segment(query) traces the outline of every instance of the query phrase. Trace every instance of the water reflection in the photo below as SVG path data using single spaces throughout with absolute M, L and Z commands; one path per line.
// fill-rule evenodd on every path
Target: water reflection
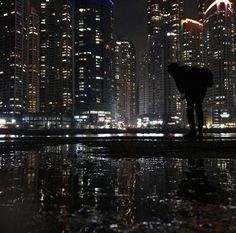
M 192 159 L 164 158 L 110 159 L 99 153 L 99 148 L 87 147 L 81 144 L 52 147 L 47 147 L 41 151 L 19 152 L 0 155 L 0 228 L 2 233 L 9 232 L 23 233 L 28 232 L 42 233 L 47 232 L 125 232 L 221 232 L 221 228 L 226 232 L 235 232 L 236 228 L 236 185 L 235 160 L 205 159 L 190 160 Z

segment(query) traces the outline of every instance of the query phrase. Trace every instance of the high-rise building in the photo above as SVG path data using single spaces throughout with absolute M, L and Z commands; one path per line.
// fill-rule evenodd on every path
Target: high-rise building
M 35 113 L 39 112 L 39 58 L 39 16 L 35 8 L 31 8 L 30 13 L 28 17 L 28 50 L 29 52 L 28 57 L 29 55 L 28 64 L 28 77 L 26 85 L 26 111 L 30 113 Z
M 165 126 L 172 124 L 180 123 L 181 118 L 180 113 L 182 112 L 179 105 L 180 105 L 177 101 L 177 92 L 173 81 L 168 74 L 167 70 L 169 63 L 179 61 L 180 59 L 180 23 L 183 16 L 183 0 L 178 0 L 176 1 L 172 0 L 168 1 L 164 0 L 147 0 L 148 39 L 148 41 L 141 64 L 141 72 L 139 72 L 139 115 L 146 115 L 159 121 Z
M 71 113 L 72 109 L 73 89 L 72 82 L 73 84 L 73 66 L 72 45 L 73 41 L 72 34 L 72 4 L 70 0 L 41 0 L 40 11 L 40 108 L 41 112 L 52 113 Z
M 125 38 L 116 41 L 115 50 L 115 79 L 114 83 L 115 89 L 115 103 L 116 109 L 115 114 L 115 118 L 117 122 L 122 122 L 126 125 L 136 123 L 136 59 L 135 48 L 131 41 Z
M 219 126 L 232 122 L 233 112 L 235 108 L 233 95 L 234 89 L 234 84 L 235 72 L 234 68 L 235 64 L 233 22 L 233 11 L 231 2 L 228 0 L 216 0 L 214 1 L 208 1 L 204 15 L 204 35 L 206 58 L 206 66 L 211 69 L 214 77 L 214 87 L 210 89 L 207 101 L 207 110 L 208 108 L 207 120 L 208 124 Z
M 137 78 L 138 100 L 138 115 L 141 116 L 147 115 L 149 112 L 149 88 L 148 69 L 148 57 L 147 46 L 146 48 L 142 53 L 140 56 L 140 59 L 138 67 L 137 74 L 138 80 Z
M 113 73 L 112 50 L 112 36 L 113 38 L 112 29 L 113 19 L 112 8 L 113 2 L 109 0 L 83 0 L 79 1 L 76 1 L 75 6 L 75 118 L 79 125 L 90 126 L 95 126 L 103 123 L 111 117 L 112 107 L 112 77 Z
M 27 12 L 28 8 L 26 0 L 10 0 L 6 1 L 1 0 L 0 3 L 0 69 L 0 114 L 11 114 L 15 115 L 24 112 L 25 108 L 24 88 L 26 84 L 27 76 L 27 25 L 26 20 Z
M 188 19 L 182 19 L 181 21 L 180 34 L 180 42 L 181 62 L 182 64 L 192 66 L 202 66 L 204 65 L 203 58 L 203 37 L 202 39 L 203 33 L 203 24 L 197 21 L 190 19 L 186 18 Z
M 180 34 L 179 28 L 180 22 L 183 17 L 183 0 L 147 0 L 147 9 L 148 31 L 148 37 L 149 37 L 156 34 L 160 32 L 169 32 L 173 33 L 174 37 L 174 46 L 176 46 L 176 52 L 180 51 L 179 50 L 179 32 Z
M 168 73 L 168 65 L 172 62 L 176 61 L 176 56 L 175 49 L 173 49 L 175 41 L 174 34 L 170 33 L 163 32 L 149 38 L 148 45 L 142 61 L 141 73 L 139 81 L 139 115 L 143 117 L 143 115 L 156 120 L 156 121 L 161 122 L 164 127 L 181 123 L 182 119 L 181 118 L 182 111 L 181 104 L 177 100 L 178 93 L 173 79 Z
M 233 55 L 235 59 L 232 61 L 234 62 L 233 71 L 234 78 L 233 82 L 233 86 L 234 94 L 233 92 L 234 100 L 234 107 L 235 105 L 234 110 L 233 123 L 236 124 L 236 2 L 234 1 L 232 1 L 233 15 L 234 15 L 233 18 L 233 28 L 234 40 L 233 38 L 234 42 L 234 52 L 233 50 L 234 55 Z
M 207 0 L 198 0 L 198 21 L 201 23 L 203 23 L 205 10 L 206 10 Z
M 148 28 L 148 36 L 150 36 L 158 33 L 162 31 L 172 31 L 172 32 L 177 34 L 178 33 L 180 21 L 183 15 L 183 0 L 167 0 L 169 1 L 163 0 L 147 0 L 147 6 Z

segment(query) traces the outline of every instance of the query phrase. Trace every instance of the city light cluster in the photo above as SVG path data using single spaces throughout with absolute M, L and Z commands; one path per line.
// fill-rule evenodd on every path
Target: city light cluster
M 113 27 L 114 23 L 113 8 L 115 1 L 109 0 L 84 1 L 54 0 L 41 0 L 38 9 L 30 6 L 29 1 L 23 0 L 0 1 L 0 22 L 1 28 L 0 43 L 0 109 L 1 127 L 12 125 L 27 127 L 52 128 L 57 127 L 102 128 L 153 127 L 157 128 L 186 127 L 187 119 L 185 112 L 186 104 L 178 102 L 179 95 L 174 81 L 167 72 L 168 65 L 172 62 L 177 62 L 183 65 L 207 67 L 213 72 L 215 86 L 208 91 L 205 103 L 205 127 L 234 127 L 236 120 L 236 53 L 235 28 L 236 24 L 235 7 L 231 0 L 199 1 L 198 8 L 199 16 L 197 20 L 183 17 L 183 0 L 169 1 L 147 0 L 147 24 L 148 34 L 146 46 L 139 56 L 130 38 L 116 35 Z

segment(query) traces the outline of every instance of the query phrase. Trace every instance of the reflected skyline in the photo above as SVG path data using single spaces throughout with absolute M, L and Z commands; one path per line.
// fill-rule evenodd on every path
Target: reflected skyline
M 0 189 L 0 215 L 1 219 L 0 226 L 6 232 L 85 232 L 93 230 L 97 232 L 145 232 L 149 230 L 165 232 L 188 231 L 192 226 L 195 230 L 204 229 L 209 229 L 213 231 L 225 225 L 230 233 L 235 226 L 233 220 L 236 216 L 236 197 L 235 193 L 236 175 L 235 171 L 236 165 L 235 160 L 223 159 L 213 159 L 191 160 L 184 159 L 155 157 L 149 158 L 132 158 L 112 159 L 103 154 L 99 154 L 98 148 L 85 146 L 82 144 L 53 147 L 46 147 L 40 151 L 20 152 L 0 155 L 1 184 Z M 204 202 L 194 196 L 193 191 L 198 195 L 199 188 L 202 196 L 210 195 L 209 199 L 204 197 Z M 189 186 L 192 182 L 194 188 Z

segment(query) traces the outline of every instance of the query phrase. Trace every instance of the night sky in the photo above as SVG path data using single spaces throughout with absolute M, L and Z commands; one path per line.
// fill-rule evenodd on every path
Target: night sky
M 115 4 L 114 6 L 115 28 L 115 32 L 120 35 L 127 37 L 133 42 L 135 46 L 137 51 L 141 51 L 145 47 L 147 35 L 147 31 L 146 10 L 145 8 L 146 4 L 146 0 L 114 0 Z M 185 0 L 185 17 L 195 18 L 197 10 L 197 0 Z M 31 0 L 34 5 L 36 5 L 40 2 L 37 0 Z
M 142 50 L 145 47 L 147 35 L 147 26 L 146 13 L 145 4 L 146 0 L 115 0 L 116 3 L 114 7 L 115 27 L 115 31 L 119 34 L 127 37 L 131 39 L 131 40 L 135 45 L 137 52 Z M 185 17 L 196 18 L 197 10 L 197 0 L 185 0 Z

